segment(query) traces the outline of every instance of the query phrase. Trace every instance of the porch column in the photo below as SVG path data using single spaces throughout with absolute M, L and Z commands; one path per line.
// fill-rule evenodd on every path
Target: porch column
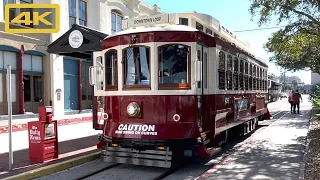
M 78 89 L 78 106 L 80 112 L 82 109 L 82 82 L 81 71 L 82 59 L 78 59 L 78 83 L 79 84 Z
M 59 118 L 64 116 L 64 77 L 63 56 L 55 54 L 50 54 L 50 73 L 51 93 L 51 97 L 53 109 L 53 113 L 54 117 Z M 67 20 L 69 16 L 68 12 L 68 1 L 64 0 L 51 0 L 52 5 L 53 4 L 59 4 L 60 6 L 60 30 L 58 33 L 54 33 L 50 34 L 50 42 L 53 42 L 58 39 L 62 35 L 69 30 L 69 21 Z M 57 95 L 57 91 L 61 91 L 60 100 L 58 100 Z
M 18 72 L 18 90 L 19 106 L 19 114 L 23 114 L 25 113 L 24 104 L 24 91 L 23 74 L 23 61 L 24 47 L 22 44 L 19 52 L 18 55 L 18 62 L 17 66 Z

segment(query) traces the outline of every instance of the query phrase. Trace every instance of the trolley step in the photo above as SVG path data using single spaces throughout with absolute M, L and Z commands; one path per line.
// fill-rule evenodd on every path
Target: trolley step
M 140 151 L 129 148 L 113 147 L 104 147 L 102 151 L 101 152 L 101 160 L 105 162 L 121 163 L 128 164 L 159 167 L 168 168 L 172 167 L 171 166 L 172 156 L 172 151 L 166 150 L 160 151 L 162 150 L 148 150 Z

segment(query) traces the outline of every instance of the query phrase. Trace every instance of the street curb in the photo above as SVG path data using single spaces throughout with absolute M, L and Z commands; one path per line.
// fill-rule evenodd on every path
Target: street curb
M 315 117 L 311 117 L 309 123 L 309 125 L 307 133 L 306 140 L 305 139 L 306 144 L 303 155 L 303 159 L 301 163 L 300 162 L 300 167 L 299 178 L 297 179 L 301 180 L 305 179 L 305 172 L 307 160 L 307 156 L 309 149 L 309 145 L 311 141 L 308 137 L 308 135 L 311 129 L 312 123 L 312 119 Z
M 92 121 L 92 116 L 85 116 L 87 117 L 70 118 L 59 120 L 57 120 L 58 124 L 58 126 L 62 126 L 66 125 L 77 124 L 81 123 L 90 122 Z M 14 132 L 23 131 L 28 129 L 28 122 L 21 124 L 16 124 L 12 125 L 12 132 Z M 0 134 L 7 133 L 8 133 L 8 126 L 0 126 Z
M 100 158 L 100 152 L 96 152 L 91 154 L 79 157 L 69 160 L 59 163 L 40 168 L 26 172 L 16 175 L 12 176 L 2 179 L 3 180 L 27 180 L 44 176 L 61 171 L 89 162 Z

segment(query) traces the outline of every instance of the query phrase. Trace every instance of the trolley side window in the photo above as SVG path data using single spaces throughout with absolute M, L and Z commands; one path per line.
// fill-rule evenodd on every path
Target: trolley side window
M 229 53 L 227 56 L 227 73 L 226 71 L 227 77 L 227 88 L 228 90 L 232 90 L 233 89 L 232 80 L 233 79 L 232 74 L 232 69 L 233 69 L 232 65 L 233 65 L 232 57 Z
M 219 52 L 219 65 L 218 69 L 219 83 L 219 89 L 221 90 L 225 90 L 226 88 L 226 77 L 225 79 L 226 75 L 225 68 L 226 63 L 225 60 L 226 62 L 226 57 L 224 53 L 223 52 Z
M 238 58 L 235 57 L 234 60 L 234 66 L 233 64 L 234 68 L 234 72 L 233 76 L 235 77 L 233 77 L 234 81 L 233 79 L 234 85 L 234 90 L 238 90 L 239 88 L 239 65 L 238 61 L 239 62 Z
M 249 66 L 248 62 L 245 62 L 245 71 L 244 74 L 245 74 L 244 78 L 245 76 L 244 81 L 245 81 L 244 84 L 245 88 L 244 86 L 244 90 L 249 90 L 249 74 L 248 76 L 249 72 Z
M 134 47 L 129 47 L 124 49 L 123 52 L 123 60 L 124 84 L 124 88 L 145 88 L 150 89 L 150 48 L 146 46 L 132 46 Z
M 117 51 L 115 50 L 110 50 L 105 53 L 106 65 L 105 72 L 106 86 L 106 90 L 117 90 L 118 84 L 118 79 L 117 56 Z
M 244 64 L 243 60 L 240 60 L 240 68 L 239 81 L 240 89 L 238 90 L 244 90 Z
M 257 83 L 257 90 L 260 90 L 260 69 L 261 68 L 257 67 L 257 73 L 256 77 L 257 75 L 257 81 L 256 79 Z
M 189 89 L 190 87 L 190 67 L 191 63 L 190 58 L 190 47 L 185 45 L 177 44 L 168 44 L 159 47 L 159 89 L 181 89 L 185 88 Z
M 267 91 L 268 87 L 267 83 L 268 84 L 267 80 L 268 81 L 267 69 L 266 71 L 265 69 L 265 83 L 264 81 L 265 85 L 265 89 L 263 90 Z
M 252 72 L 253 74 L 252 69 L 252 65 L 253 64 L 249 63 L 249 90 L 253 90 L 252 85 L 253 87 L 253 83 L 252 80 L 253 82 L 252 75 L 253 75 Z
M 256 83 L 257 85 L 256 80 L 256 67 L 257 66 L 253 65 L 253 77 L 252 75 L 253 81 L 253 90 L 257 90 L 257 86 Z

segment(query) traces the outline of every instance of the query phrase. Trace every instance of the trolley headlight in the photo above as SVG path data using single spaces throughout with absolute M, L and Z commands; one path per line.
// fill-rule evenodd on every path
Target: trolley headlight
M 138 116 L 140 113 L 140 106 L 135 102 L 130 103 L 127 107 L 127 111 L 128 115 L 134 117 L 134 116 Z

